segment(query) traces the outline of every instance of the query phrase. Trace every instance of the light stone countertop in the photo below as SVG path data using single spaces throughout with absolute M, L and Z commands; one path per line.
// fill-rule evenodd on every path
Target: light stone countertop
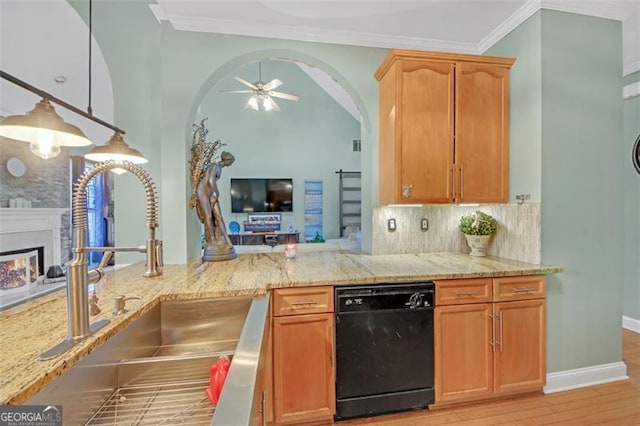
M 97 285 L 97 293 L 102 313 L 89 320 L 110 319 L 109 324 L 59 357 L 45 361 L 37 361 L 39 355 L 64 339 L 67 334 L 66 291 L 58 291 L 0 312 L 0 340 L 1 344 L 0 379 L 0 405 L 21 404 L 73 366 L 77 362 L 144 313 L 164 300 L 253 295 L 261 295 L 273 288 L 301 286 L 388 283 L 442 279 L 529 275 L 562 272 L 562 267 L 540 265 L 493 257 L 475 258 L 462 253 L 435 253 L 384 255 L 375 256 L 337 251 L 321 252 L 299 252 L 294 260 L 285 261 L 283 253 L 260 253 L 239 255 L 237 259 L 223 262 L 203 263 L 199 260 L 186 264 L 165 266 L 163 276 L 149 279 L 142 277 L 145 265 L 141 262 L 109 273 L 105 282 Z M 121 294 L 128 296 L 141 296 L 142 300 L 132 300 L 127 303 L 128 313 L 118 316 L 112 316 L 113 297 Z

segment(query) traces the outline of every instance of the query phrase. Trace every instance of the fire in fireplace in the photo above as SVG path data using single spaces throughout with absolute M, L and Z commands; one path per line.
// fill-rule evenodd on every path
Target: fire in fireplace
M 44 271 L 44 247 L 34 247 L 17 250 L 8 251 L 0 253 L 0 290 L 10 290 L 36 283 L 39 277 L 43 275 Z

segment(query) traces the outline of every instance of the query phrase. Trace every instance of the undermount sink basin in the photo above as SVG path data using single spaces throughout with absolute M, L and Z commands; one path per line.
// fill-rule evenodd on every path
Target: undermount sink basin
M 213 299 L 165 301 L 140 317 L 73 367 L 67 372 L 29 400 L 26 404 L 63 405 L 63 424 L 136 424 L 155 425 L 184 423 L 209 425 L 215 409 L 206 397 L 205 389 L 209 386 L 209 367 L 223 356 L 232 359 L 252 302 L 251 296 Z

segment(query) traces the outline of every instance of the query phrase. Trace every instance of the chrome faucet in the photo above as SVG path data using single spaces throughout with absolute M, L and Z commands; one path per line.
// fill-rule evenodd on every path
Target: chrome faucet
M 99 282 L 104 276 L 104 267 L 108 261 L 103 260 L 99 268 L 88 271 L 87 252 L 105 252 L 105 256 L 111 252 L 136 251 L 146 254 L 146 270 L 143 277 L 154 277 L 162 274 L 163 258 L 162 242 L 156 239 L 155 230 L 158 226 L 158 210 L 156 188 L 150 176 L 144 169 L 137 165 L 126 161 L 106 161 L 97 165 L 83 174 L 75 184 L 72 207 L 73 213 L 73 249 L 74 257 L 68 264 L 66 277 L 67 289 L 68 334 L 65 340 L 39 356 L 40 360 L 50 359 L 66 351 L 94 332 L 108 324 L 110 320 L 102 319 L 90 325 L 89 320 L 89 302 L 88 285 Z M 87 213 L 85 195 L 87 185 L 95 176 L 115 168 L 125 169 L 140 179 L 144 186 L 146 197 L 146 225 L 148 229 L 148 237 L 146 245 L 138 247 L 86 247 L 87 231 Z

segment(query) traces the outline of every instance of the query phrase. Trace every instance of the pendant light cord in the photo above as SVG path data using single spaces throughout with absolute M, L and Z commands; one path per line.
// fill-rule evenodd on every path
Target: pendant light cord
M 88 102 L 87 113 L 93 116 L 92 103 L 92 0 L 89 0 L 89 43 L 88 74 Z

